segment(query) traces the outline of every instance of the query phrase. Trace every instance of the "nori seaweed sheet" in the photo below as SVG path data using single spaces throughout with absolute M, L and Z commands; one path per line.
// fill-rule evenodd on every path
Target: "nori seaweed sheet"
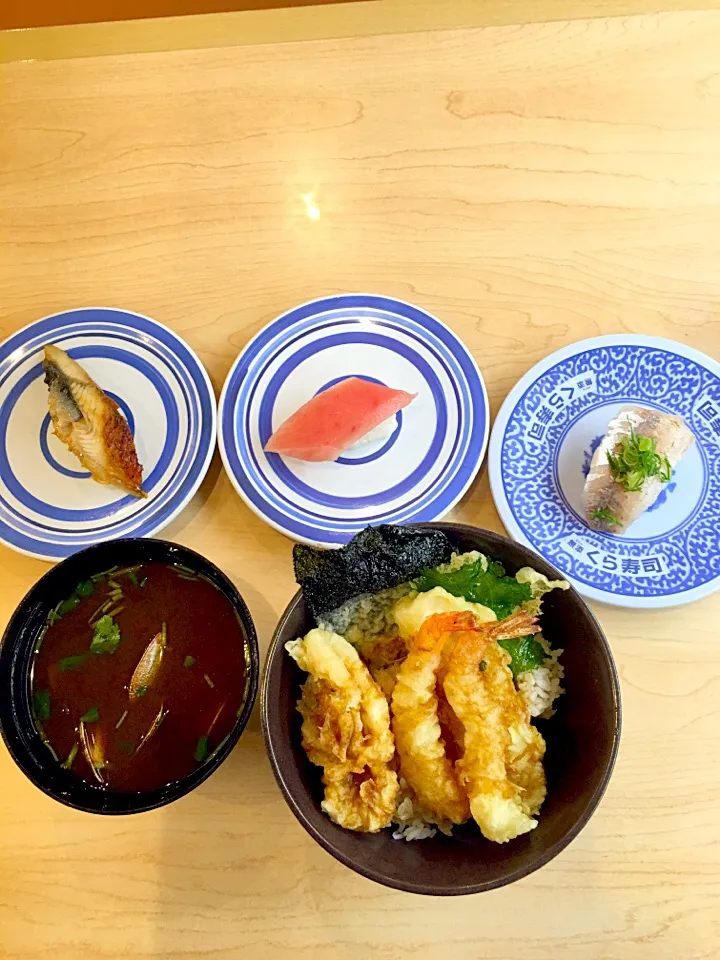
M 424 569 L 433 567 L 450 560 L 453 548 L 446 534 L 439 530 L 414 528 L 410 526 L 382 525 L 375 527 L 369 526 L 358 534 L 344 547 L 337 549 L 317 549 L 297 543 L 293 549 L 294 572 L 310 610 L 316 619 L 322 614 L 336 609 L 355 596 L 392 587 L 412 579 Z

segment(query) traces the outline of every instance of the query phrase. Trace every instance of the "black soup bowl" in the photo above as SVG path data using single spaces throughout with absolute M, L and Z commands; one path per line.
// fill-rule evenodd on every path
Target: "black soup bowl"
M 393 840 L 391 828 L 376 834 L 354 833 L 333 823 L 319 808 L 323 795 L 320 769 L 309 762 L 301 746 L 301 719 L 295 708 L 305 675 L 285 651 L 284 643 L 304 635 L 314 624 L 300 592 L 293 598 L 277 627 L 267 659 L 261 696 L 263 734 L 274 774 L 287 803 L 306 831 L 337 860 L 364 876 L 396 889 L 431 895 L 457 895 L 483 892 L 521 879 L 547 863 L 574 839 L 593 814 L 610 779 L 618 748 L 621 726 L 620 694 L 617 673 L 607 641 L 594 616 L 578 593 L 573 589 L 556 590 L 544 596 L 542 620 L 543 632 L 554 648 L 564 649 L 561 661 L 565 668 L 564 693 L 556 703 L 557 712 L 550 720 L 537 722 L 547 744 L 545 763 L 548 791 L 535 830 L 503 845 L 486 841 L 473 823 L 456 828 L 451 838 L 438 833 L 434 838 L 414 841 Z M 495 533 L 455 523 L 420 524 L 444 530 L 459 553 L 475 549 L 501 562 L 511 575 L 528 565 L 551 579 L 563 579 L 559 572 L 529 549 Z
M 0 647 L 0 731 L 13 759 L 30 780 L 50 797 L 79 810 L 103 814 L 126 814 L 147 811 L 167 804 L 187 794 L 213 773 L 229 755 L 247 724 L 255 701 L 259 679 L 259 651 L 254 625 L 246 604 L 232 582 L 212 563 L 193 550 L 163 540 L 136 538 L 105 542 L 79 552 L 64 560 L 42 577 L 19 604 L 6 629 Z M 235 723 L 226 739 L 188 775 L 158 788 L 144 791 L 116 791 L 93 785 L 59 764 L 53 757 L 37 730 L 32 714 L 30 685 L 33 654 L 49 613 L 75 590 L 77 584 L 110 567 L 152 563 L 178 564 L 200 573 L 214 584 L 230 602 L 238 617 L 244 632 L 246 675 L 241 705 Z M 184 583 L 178 578 L 178 591 Z

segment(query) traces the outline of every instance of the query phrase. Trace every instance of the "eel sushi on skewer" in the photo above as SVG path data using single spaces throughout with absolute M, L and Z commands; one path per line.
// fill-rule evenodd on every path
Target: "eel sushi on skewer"
M 629 406 L 622 409 L 609 423 L 606 434 L 594 454 L 583 492 L 583 503 L 589 527 L 605 533 L 622 534 L 646 510 L 655 502 L 679 462 L 694 442 L 694 436 L 680 417 L 641 407 Z
M 98 482 L 120 486 L 132 495 L 141 498 L 147 496 L 142 487 L 142 468 L 139 463 L 132 434 L 115 401 L 108 397 L 79 364 L 64 351 L 55 345 L 46 345 L 43 363 L 46 383 L 49 389 L 49 410 L 55 433 Z

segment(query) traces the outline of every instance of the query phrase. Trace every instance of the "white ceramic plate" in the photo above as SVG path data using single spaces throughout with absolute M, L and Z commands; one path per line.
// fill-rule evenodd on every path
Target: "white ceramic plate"
M 104 308 L 89 308 L 60 313 L 35 322 L 0 345 L 0 541 L 23 553 L 54 561 L 93 544 L 114 538 L 153 535 L 169 523 L 192 497 L 209 467 L 216 440 L 216 405 L 208 375 L 195 353 L 173 332 L 151 319 L 126 311 Z M 148 499 L 140 500 L 115 487 L 95 483 L 52 431 L 42 365 L 43 347 L 52 342 L 68 352 L 117 401 L 133 432 Z
M 561 349 L 536 365 L 518 382 L 502 406 L 492 431 L 489 466 L 492 494 L 504 525 L 512 536 L 530 546 L 561 570 L 583 595 L 593 599 L 624 607 L 668 607 L 704 597 L 720 587 L 720 363 L 682 344 L 647 336 L 613 335 L 582 341 Z M 581 496 L 590 460 L 612 417 L 626 404 L 637 404 L 682 416 L 697 439 L 655 504 L 620 537 L 596 532 L 584 523 Z
M 224 465 L 239 494 L 260 517 L 292 539 L 316 545 L 338 546 L 369 524 L 429 521 L 439 519 L 463 496 L 482 463 L 487 443 L 489 416 L 487 397 L 481 374 L 468 350 L 442 322 L 416 307 L 390 298 L 366 295 L 349 295 L 320 299 L 291 310 L 264 328 L 241 353 L 228 375 L 219 403 L 219 443 Z M 353 375 L 419 394 L 398 416 L 391 437 L 346 454 L 333 463 L 308 463 L 262 450 L 273 431 L 305 402 L 333 383 Z

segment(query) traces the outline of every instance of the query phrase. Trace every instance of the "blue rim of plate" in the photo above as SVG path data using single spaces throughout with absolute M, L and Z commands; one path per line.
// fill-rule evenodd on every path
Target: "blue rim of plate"
M 111 539 L 154 535 L 170 523 L 193 496 L 209 468 L 216 442 L 216 406 L 211 382 L 198 356 L 178 335 L 158 322 L 135 312 L 105 307 L 89 307 L 60 312 L 31 323 L 0 344 L 0 541 L 19 552 L 42 559 L 56 561 L 88 546 Z M 8 429 L 17 405 L 27 388 L 37 389 L 37 380 L 42 381 L 42 347 L 52 342 L 65 349 L 80 362 L 91 360 L 114 360 L 127 366 L 129 376 L 140 378 L 163 418 L 162 436 L 154 438 L 159 452 L 149 472 L 145 463 L 143 486 L 150 496 L 141 501 L 115 488 L 98 485 L 78 466 L 59 463 L 48 447 L 50 424 L 46 401 L 38 411 L 38 434 L 29 441 L 37 445 L 43 459 L 56 473 L 59 483 L 92 484 L 108 494 L 100 496 L 95 489 L 92 496 L 101 501 L 90 507 L 66 507 L 29 489 L 13 467 L 13 447 L 8 445 Z M 133 430 L 143 431 L 143 412 L 118 387 L 113 395 Z
M 643 335 L 610 335 L 573 343 L 544 359 L 523 376 L 505 400 L 493 427 L 489 453 L 489 471 L 492 494 L 501 519 L 511 536 L 535 550 L 565 574 L 583 596 L 620 607 L 661 608 L 687 603 L 711 594 L 720 587 L 720 363 L 681 343 Z M 695 436 L 695 443 L 655 505 L 621 537 L 592 531 L 583 521 L 578 494 L 591 457 L 610 417 L 624 404 L 637 404 L 682 416 Z M 684 495 L 674 493 L 679 485 Z
M 220 452 L 228 475 L 243 500 L 260 518 L 291 539 L 315 545 L 339 546 L 370 523 L 406 523 L 435 520 L 445 515 L 467 491 L 484 459 L 489 433 L 489 407 L 484 381 L 473 357 L 455 334 L 438 319 L 411 304 L 378 295 L 354 294 L 316 299 L 292 309 L 263 328 L 240 353 L 229 373 L 220 397 L 218 436 Z M 351 344 L 390 351 L 412 366 L 431 394 L 437 411 L 428 448 L 422 460 L 407 477 L 399 477 L 391 486 L 364 496 L 345 497 L 317 489 L 297 476 L 284 458 L 261 450 L 272 431 L 273 406 L 285 380 L 304 362 L 321 351 Z M 403 421 L 401 412 L 395 432 L 378 451 L 352 461 L 357 465 L 377 460 L 392 449 Z M 337 380 L 328 374 L 322 390 Z M 338 466 L 348 465 L 347 458 L 340 458 Z M 432 458 L 442 456 L 442 466 Z

